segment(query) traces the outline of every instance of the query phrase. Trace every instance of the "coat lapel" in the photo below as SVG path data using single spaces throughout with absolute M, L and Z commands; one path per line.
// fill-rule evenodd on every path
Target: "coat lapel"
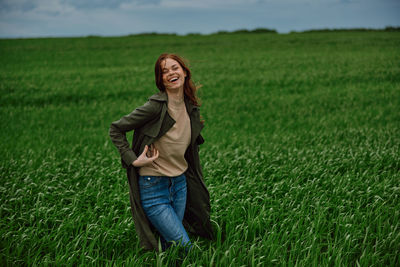
M 143 132 L 145 134 L 153 138 L 156 138 L 162 130 L 162 124 L 164 120 L 165 115 L 167 112 L 167 94 L 164 92 L 160 92 L 152 96 L 148 99 L 151 100 L 157 101 L 162 103 L 162 107 L 161 111 L 160 116 L 155 123 L 149 124 L 150 126 L 145 128 Z
M 161 137 L 163 135 L 172 127 L 175 122 L 169 115 L 167 111 L 168 96 L 166 92 L 159 92 L 148 99 L 157 101 L 162 102 L 162 108 L 159 120 L 146 130 L 144 133 L 149 136 L 155 138 Z M 191 124 L 191 145 L 193 145 L 201 131 L 204 126 L 200 121 L 199 108 L 193 105 L 187 97 L 185 97 L 185 103 L 186 109 L 189 115 Z

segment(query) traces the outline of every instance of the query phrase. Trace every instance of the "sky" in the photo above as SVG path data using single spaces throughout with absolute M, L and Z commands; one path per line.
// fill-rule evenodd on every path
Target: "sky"
M 281 33 L 327 28 L 383 28 L 387 26 L 400 27 L 400 0 L 0 0 L 0 38 L 62 37 L 97 35 L 102 36 L 118 36 L 149 32 L 185 34 L 192 33 L 210 34 L 219 31 L 232 31 L 240 29 L 248 29 L 263 28 L 274 29 Z

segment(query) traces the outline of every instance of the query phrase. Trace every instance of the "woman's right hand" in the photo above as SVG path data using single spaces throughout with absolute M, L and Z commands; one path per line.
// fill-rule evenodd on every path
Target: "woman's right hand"
M 150 164 L 155 160 L 157 159 L 159 155 L 159 151 L 154 147 L 148 152 L 150 152 L 148 156 L 147 154 L 149 149 L 147 145 L 145 145 L 145 147 L 141 155 L 134 161 L 133 161 L 132 165 L 136 167 L 142 167 L 146 165 Z

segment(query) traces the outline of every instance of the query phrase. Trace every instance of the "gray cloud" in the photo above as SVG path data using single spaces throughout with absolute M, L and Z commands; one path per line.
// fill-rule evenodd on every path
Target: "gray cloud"
M 30 11 L 36 8 L 45 9 L 49 6 L 60 5 L 58 6 L 72 7 L 76 9 L 81 9 L 85 10 L 102 8 L 115 9 L 119 8 L 122 4 L 131 4 L 136 6 L 151 5 L 159 5 L 161 2 L 161 0 L 0 0 L 0 11 L 3 12 L 16 11 L 25 12 Z
M 35 1 L 19 0 L 14 1 L 12 0 L 0 0 L 0 11 L 3 12 L 17 10 L 24 12 L 34 9 L 36 5 Z
M 150 5 L 148 4 L 155 5 L 160 4 L 161 0 L 84 0 L 86 1 L 78 0 L 62 0 L 63 3 L 67 4 L 79 9 L 83 9 L 104 8 L 112 8 L 110 9 L 118 8 L 123 4 L 134 4 L 139 6 L 144 5 Z
M 250 29 L 261 27 L 275 29 L 282 33 L 294 30 L 298 31 L 310 29 L 327 28 L 354 28 L 358 27 L 373 28 L 382 28 L 386 26 L 400 26 L 400 0 L 350 0 L 346 3 L 341 0 L 206 0 L 101 0 L 97 1 L 59 0 L 0 0 L 0 37 L 80 36 L 91 35 L 111 36 L 147 32 L 166 32 L 184 34 L 191 32 L 208 33 L 224 30 L 232 31 L 243 28 Z

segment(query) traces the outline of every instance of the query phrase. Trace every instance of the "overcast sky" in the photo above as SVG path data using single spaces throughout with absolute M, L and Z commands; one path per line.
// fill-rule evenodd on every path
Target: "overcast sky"
M 9 37 L 80 36 L 94 35 L 109 36 L 115 36 L 147 32 L 178 33 L 178 34 L 197 33 L 205 34 L 224 30 L 231 31 L 239 29 L 252 29 L 260 27 L 274 29 L 281 33 L 311 29 L 330 28 L 353 28 L 357 27 L 372 28 L 383 28 L 387 26 L 400 26 L 400 0 L 0 0 L 0 38 Z

